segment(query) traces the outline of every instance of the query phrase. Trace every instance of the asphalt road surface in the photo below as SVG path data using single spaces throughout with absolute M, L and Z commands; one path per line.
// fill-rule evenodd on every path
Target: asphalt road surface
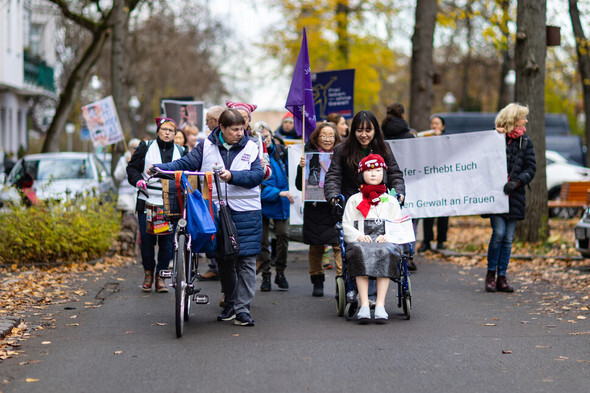
M 290 252 L 290 263 L 286 272 L 291 289 L 279 292 L 274 284 L 271 292 L 256 292 L 252 312 L 256 327 L 242 327 L 218 321 L 219 282 L 200 282 L 201 289 L 213 299 L 209 305 L 194 305 L 182 339 L 176 339 L 174 328 L 174 294 L 141 293 L 142 270 L 140 265 L 123 267 L 77 302 L 53 307 L 56 328 L 39 331 L 23 343 L 21 355 L 0 364 L 0 392 L 334 392 L 573 392 L 590 392 L 590 319 L 576 318 L 581 313 L 564 310 L 548 312 L 549 294 L 556 295 L 551 287 L 525 287 L 513 294 L 483 292 L 482 276 L 486 273 L 481 269 L 466 270 L 442 261 L 428 261 L 417 257 L 419 271 L 412 276 L 413 306 L 411 321 L 404 320 L 397 306 L 395 285 L 391 285 L 386 307 L 391 317 L 386 325 L 361 325 L 337 316 L 334 295 L 334 270 L 328 271 L 325 298 L 314 298 L 307 270 L 306 251 Z M 575 296 L 563 293 L 566 302 L 577 301 Z M 103 301 L 94 299 L 97 294 L 104 302 L 99 308 L 88 307 Z

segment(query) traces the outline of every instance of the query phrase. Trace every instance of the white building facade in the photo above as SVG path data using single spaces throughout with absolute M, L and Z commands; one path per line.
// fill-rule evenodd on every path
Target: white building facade
M 6 153 L 17 153 L 20 147 L 26 151 L 28 147 L 28 121 L 30 102 L 31 98 L 42 95 L 55 98 L 54 68 L 56 61 L 55 40 L 56 32 L 56 13 L 49 3 L 43 0 L 1 0 L 0 5 L 0 148 Z

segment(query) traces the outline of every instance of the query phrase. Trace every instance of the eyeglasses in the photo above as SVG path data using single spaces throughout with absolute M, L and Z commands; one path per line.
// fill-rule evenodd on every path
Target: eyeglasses
M 334 136 L 328 136 L 320 135 L 319 138 L 320 139 L 328 141 L 332 141 L 336 139 L 335 138 Z
M 176 129 L 166 128 L 161 128 L 159 129 L 165 133 L 175 133 L 176 131 Z

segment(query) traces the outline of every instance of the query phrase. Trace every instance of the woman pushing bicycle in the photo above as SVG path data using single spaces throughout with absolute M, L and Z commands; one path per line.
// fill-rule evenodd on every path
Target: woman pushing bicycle
M 217 318 L 218 322 L 234 320 L 234 324 L 242 326 L 254 326 L 254 321 L 250 314 L 250 306 L 255 293 L 256 277 L 256 259 L 261 250 L 262 230 L 262 220 L 260 194 L 260 185 L 263 180 L 264 172 L 259 159 L 258 147 L 244 132 L 245 120 L 236 109 L 225 109 L 219 117 L 219 126 L 214 129 L 206 140 L 202 141 L 187 156 L 170 163 L 153 165 L 159 169 L 169 170 L 212 171 L 222 166 L 218 176 L 226 185 L 221 187 L 226 191 L 232 219 L 236 226 L 240 248 L 237 257 L 224 259 L 217 258 L 222 289 L 225 294 L 226 306 Z M 217 190 L 213 187 L 213 198 L 217 201 Z

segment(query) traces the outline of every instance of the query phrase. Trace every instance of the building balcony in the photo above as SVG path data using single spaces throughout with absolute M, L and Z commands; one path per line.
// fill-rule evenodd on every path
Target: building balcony
M 30 84 L 43 89 L 48 92 L 55 93 L 54 74 L 53 68 L 48 66 L 41 58 L 34 56 L 25 51 L 24 54 L 24 79 L 25 83 Z

